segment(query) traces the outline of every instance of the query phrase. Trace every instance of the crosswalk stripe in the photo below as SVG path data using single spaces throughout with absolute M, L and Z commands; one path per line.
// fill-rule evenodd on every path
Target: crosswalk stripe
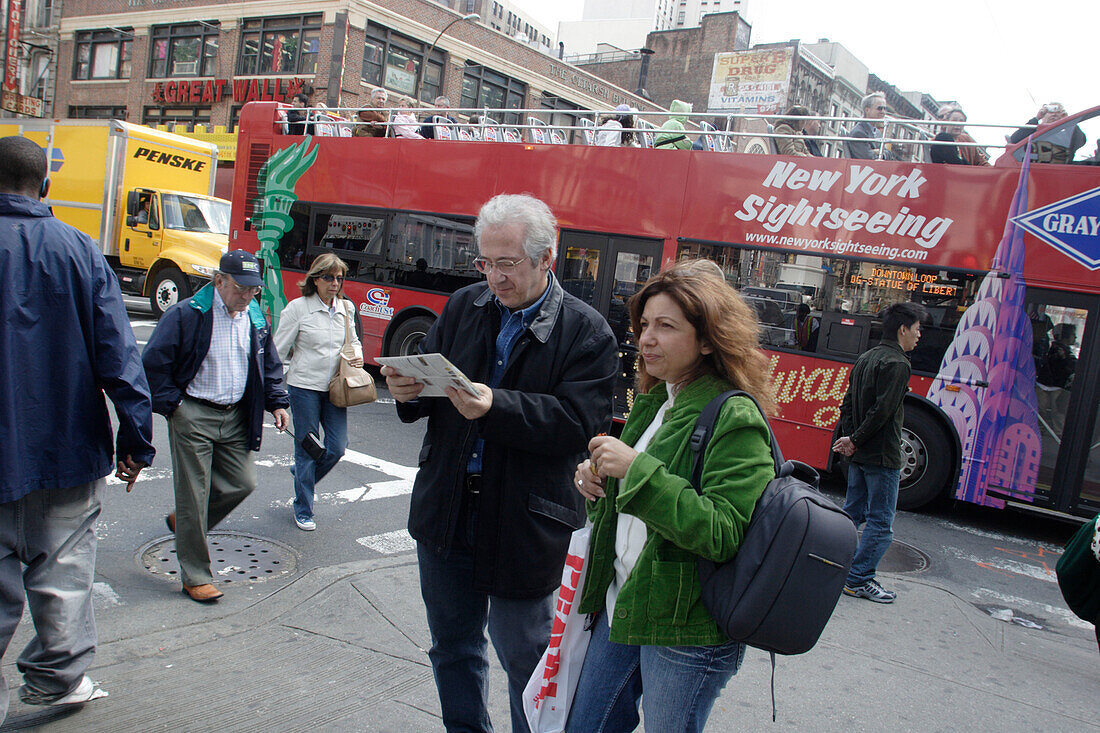
M 411 482 L 415 478 L 418 468 L 400 465 L 353 450 L 347 449 L 342 460 L 378 471 L 385 474 Z
M 359 538 L 356 542 L 381 554 L 395 554 L 415 549 L 415 542 L 406 529 L 395 531 Z

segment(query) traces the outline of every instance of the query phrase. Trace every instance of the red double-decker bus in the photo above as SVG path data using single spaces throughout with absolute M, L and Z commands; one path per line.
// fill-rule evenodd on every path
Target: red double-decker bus
M 904 430 L 906 460 L 898 505 L 911 509 L 946 495 L 990 506 L 1016 505 L 1083 515 L 1100 509 L 1100 453 L 1097 449 L 1097 369 L 1100 363 L 1100 169 L 1058 147 L 1081 126 L 1094 136 L 1100 107 L 1035 132 L 1030 171 L 1021 176 L 1027 143 L 1009 147 L 993 167 L 981 167 L 579 145 L 286 135 L 276 103 L 253 103 L 241 112 L 230 244 L 277 257 L 286 298 L 295 297 L 300 274 L 322 252 L 336 252 L 350 267 L 345 293 L 358 305 L 367 357 L 412 351 L 453 291 L 482 277 L 474 269 L 473 219 L 482 204 L 495 194 L 528 192 L 547 202 L 560 220 L 556 275 L 566 289 L 604 314 L 619 340 L 623 367 L 615 405 L 620 416 L 630 409 L 634 352 L 625 302 L 653 272 L 681 257 L 710 257 L 758 311 L 780 410 L 773 424 L 785 455 L 828 468 L 831 441 L 854 358 L 881 338 L 880 310 L 899 299 L 920 302 L 931 313 L 916 351 Z

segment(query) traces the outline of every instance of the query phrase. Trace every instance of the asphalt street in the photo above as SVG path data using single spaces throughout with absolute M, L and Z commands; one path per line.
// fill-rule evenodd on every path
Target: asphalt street
M 318 489 L 315 532 L 303 532 L 294 525 L 290 503 L 293 492 L 289 467 L 293 464 L 292 439 L 267 423 L 262 449 L 256 456 L 258 488 L 211 536 L 216 581 L 227 595 L 214 607 L 199 606 L 181 595 L 171 543 L 163 518 L 173 505 L 167 431 L 163 417 L 153 418 L 157 457 L 128 495 L 113 478 L 102 496 L 103 510 L 96 530 L 99 541 L 94 599 L 104 663 L 127 658 L 121 651 L 139 649 L 140 655 L 167 654 L 180 637 L 173 629 L 196 629 L 196 645 L 227 631 L 209 626 L 211 619 L 238 619 L 280 605 L 294 607 L 314 598 L 306 592 L 318 579 L 376 567 L 393 577 L 365 593 L 363 585 L 353 584 L 374 609 L 395 608 L 384 625 L 416 641 L 411 655 L 420 692 L 414 708 L 429 711 L 432 701 L 430 674 L 425 676 L 423 613 L 416 586 L 414 546 L 405 528 L 411 490 L 424 424 L 402 425 L 384 388 L 377 402 L 349 409 L 349 451 Z M 910 605 L 933 590 L 945 592 L 981 626 L 999 628 L 1030 649 L 1072 649 L 1086 660 L 1096 652 L 1092 628 L 1072 615 L 1061 598 L 1053 571 L 1062 544 L 1074 529 L 1073 525 L 1035 515 L 947 503 L 922 513 L 900 512 L 895 523 L 895 542 L 884 565 L 883 584 L 911 594 Z M 865 615 L 888 649 L 891 631 L 958 638 L 957 616 L 940 614 L 939 606 L 907 610 L 904 596 L 893 608 L 843 598 L 838 614 L 850 616 L 855 640 Z M 14 659 L 32 633 L 26 613 L 3 663 L 9 683 L 19 684 Z M 129 301 L 136 339 L 144 345 L 156 323 L 139 301 Z M 360 622 L 340 606 L 329 635 L 351 634 Z M 128 693 L 119 675 L 132 663 L 125 660 L 112 678 L 107 667 L 101 671 L 118 695 Z M 28 728 L 37 719 L 21 713 L 10 717 L 3 730 Z M 841 501 L 843 486 L 835 479 L 826 482 L 826 492 Z M 377 729 L 416 730 L 420 724 L 395 722 Z M 921 689 L 905 689 L 905 696 L 920 708 Z M 843 710 L 834 727 L 845 728 Z M 177 663 L 167 656 L 163 669 Z M 947 640 L 944 654 L 955 653 Z M 225 728 L 257 729 L 245 724 Z M 1027 670 L 1014 670 L 1025 681 Z

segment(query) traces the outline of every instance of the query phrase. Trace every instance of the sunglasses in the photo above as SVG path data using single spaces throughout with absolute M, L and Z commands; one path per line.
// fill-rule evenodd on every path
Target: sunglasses
M 346 277 L 339 275 L 325 274 L 327 275 L 322 275 L 317 278 L 327 283 L 340 282 L 342 283 Z

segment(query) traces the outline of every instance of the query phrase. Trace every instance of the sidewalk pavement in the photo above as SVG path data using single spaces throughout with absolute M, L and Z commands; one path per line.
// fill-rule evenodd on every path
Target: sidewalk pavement
M 101 642 L 90 674 L 110 695 L 76 709 L 32 708 L 20 703 L 14 689 L 8 720 L 0 730 L 78 731 L 429 731 L 442 729 L 431 670 L 425 651 L 429 643 L 413 555 L 314 569 L 274 591 L 245 592 L 241 587 L 210 608 L 189 602 L 174 588 L 144 609 L 120 604 L 97 610 Z M 742 668 L 718 700 L 706 730 L 920 731 L 941 730 L 1100 731 L 1100 655 L 1091 635 L 1070 636 L 1016 626 L 990 617 L 961 597 L 922 579 L 899 575 L 886 578 L 900 596 L 891 607 L 843 597 L 819 644 L 806 655 L 778 658 L 775 681 L 778 720 L 771 723 L 768 655 L 750 648 Z M 495 661 L 491 675 L 491 714 L 500 731 L 507 729 L 507 696 L 503 674 Z M 12 643 L 3 671 L 13 689 L 21 683 L 13 662 L 30 634 L 24 622 Z

